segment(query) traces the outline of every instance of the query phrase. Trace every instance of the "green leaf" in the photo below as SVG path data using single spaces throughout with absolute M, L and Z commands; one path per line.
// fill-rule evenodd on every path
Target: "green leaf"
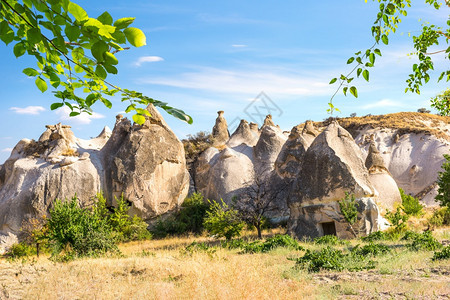
M 138 124 L 141 125 L 145 123 L 145 119 L 146 120 L 144 116 L 137 114 L 136 114 L 132 116 L 133 121 Z
M 336 82 L 337 80 L 337 78 L 333 78 L 329 83 L 330 84 L 332 84 Z
M 146 39 L 145 35 L 140 29 L 131 27 L 125 29 L 124 32 L 125 35 L 130 44 L 136 47 L 140 47 L 146 45 Z
M 81 31 L 79 27 L 77 26 L 66 26 L 65 29 L 65 33 L 68 39 L 73 42 L 74 41 L 76 41 L 80 35 Z
M 386 34 L 383 34 L 381 37 L 382 42 L 386 45 L 388 45 L 389 41 L 388 38 Z
M 101 65 L 97 65 L 96 69 L 95 70 L 96 75 L 98 75 L 101 79 L 105 79 L 107 77 L 107 73 L 105 69 Z
M 98 41 L 92 45 L 91 50 L 92 55 L 94 56 L 98 63 L 104 61 L 103 55 L 109 50 L 109 48 L 107 44 L 103 41 Z
M 39 28 L 30 28 L 27 32 L 27 38 L 30 44 L 34 44 L 33 45 L 38 43 L 42 40 L 42 36 L 40 31 Z
M 97 99 L 98 98 L 97 94 L 92 94 L 94 93 L 90 94 L 86 97 L 86 104 L 88 107 L 92 106 Z
M 70 2 L 68 6 L 68 12 L 72 14 L 74 16 L 77 21 L 81 21 L 86 20 L 88 19 L 88 15 L 84 9 L 78 5 L 72 2 Z
M 117 68 L 113 66 L 108 64 L 105 64 L 103 65 L 107 72 L 111 74 L 117 74 L 118 72 Z
M 375 54 L 374 53 L 370 53 L 369 58 L 370 63 L 373 65 L 375 61 Z
M 355 59 L 354 57 L 350 57 L 347 62 L 347 64 L 351 64 Z
M 35 81 L 35 83 L 38 88 L 42 93 L 46 91 L 48 87 L 47 88 L 47 84 L 41 77 L 37 77 Z
M 382 56 L 381 53 L 382 52 L 378 49 L 374 49 L 374 53 L 380 56 Z
M 358 96 L 358 95 L 356 87 L 352 86 L 351 88 L 350 86 L 350 92 L 356 99 Z
M 112 103 L 107 99 L 103 97 L 100 98 L 100 99 L 103 104 L 108 108 L 111 108 L 112 107 Z
M 113 25 L 114 26 L 118 29 L 122 29 L 126 28 L 131 24 L 134 22 L 135 18 L 133 17 L 125 17 L 127 18 L 122 18 L 115 21 Z
M 76 112 L 72 111 L 69 115 L 70 117 L 74 117 L 81 114 L 79 113 L 81 112 Z
M 344 87 L 343 90 L 344 95 L 346 96 L 348 88 L 349 87 Z
M 118 30 L 115 31 L 115 32 L 111 34 L 116 42 L 120 44 L 125 44 L 126 42 L 126 38 L 124 33 Z M 116 48 L 117 47 L 113 45 L 114 49 L 115 48 L 119 50 L 123 50 L 121 49 Z M 121 48 L 120 45 L 119 47 Z
M 363 76 L 366 81 L 369 81 L 369 71 L 368 70 L 364 70 L 362 73 Z
M 36 70 L 32 68 L 27 68 L 23 70 L 23 73 L 26 75 L 31 77 L 38 76 L 40 73 Z
M 105 52 L 103 56 L 104 57 L 104 61 L 108 64 L 113 65 L 117 65 L 118 63 L 118 62 L 117 58 L 114 56 L 115 55 L 109 52 Z
M 50 108 L 51 110 L 55 110 L 65 105 L 63 104 L 65 103 L 55 103 L 51 104 Z
M 113 19 L 110 14 L 106 11 L 104 13 L 100 15 L 97 19 L 98 20 L 102 23 L 106 25 L 112 25 Z
M 357 71 L 357 77 L 359 77 L 362 71 L 362 68 L 358 68 Z
M 25 54 L 26 50 L 23 42 L 20 42 L 16 44 L 13 49 L 13 52 L 16 57 L 17 58 Z

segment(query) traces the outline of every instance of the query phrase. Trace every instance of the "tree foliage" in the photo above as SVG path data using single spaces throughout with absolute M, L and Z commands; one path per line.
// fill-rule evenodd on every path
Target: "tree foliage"
M 140 47 L 146 45 L 146 35 L 139 29 L 131 26 L 135 18 L 129 17 L 121 18 L 114 21 L 112 16 L 106 11 L 96 18 L 91 18 L 82 7 L 68 0 L 0 0 L 0 38 L 6 45 L 13 44 L 13 54 L 18 58 L 26 54 L 35 59 L 37 68 L 31 66 L 24 69 L 23 73 L 30 77 L 34 77 L 37 88 L 42 92 L 47 91 L 50 85 L 54 90 L 53 94 L 59 100 L 51 105 L 52 111 L 66 105 L 71 111 L 70 116 L 75 116 L 81 113 L 91 113 L 93 105 L 99 101 L 110 109 L 112 105 L 110 98 L 118 93 L 121 95 L 121 100 L 129 103 L 126 112 L 135 111 L 133 119 L 136 123 L 143 124 L 145 120 L 144 116 L 150 114 L 144 108 L 150 103 L 163 109 L 168 113 L 188 123 L 192 123 L 192 118 L 179 109 L 174 108 L 163 102 L 146 96 L 139 92 L 119 87 L 107 80 L 108 76 L 119 73 L 117 67 L 119 61 L 115 55 L 132 47 Z
M 431 107 L 435 108 L 442 116 L 450 116 L 450 89 L 445 90 L 445 91 L 431 99 Z
M 240 218 L 238 211 L 230 207 L 229 207 L 222 199 L 220 203 L 215 201 L 209 201 L 209 209 L 206 213 L 204 224 L 205 229 L 212 235 L 218 237 L 224 237 L 229 240 L 240 235 L 245 225 L 245 224 Z
M 331 79 L 330 84 L 338 84 L 336 91 L 330 100 L 328 112 L 339 111 L 333 104 L 333 99 L 341 89 L 345 96 L 349 93 L 357 98 L 358 94 L 357 87 L 351 82 L 356 78 L 362 77 L 368 82 L 370 78 L 370 68 L 374 67 L 377 56 L 382 56 L 382 51 L 378 48 L 380 44 L 388 45 L 390 33 L 395 33 L 403 17 L 407 17 L 411 4 L 411 0 L 372 0 L 379 2 L 379 9 L 371 29 L 371 33 L 373 38 L 373 44 L 368 49 L 359 51 L 347 60 L 347 64 L 352 65 L 352 69 L 346 74 L 342 74 L 338 77 Z M 411 73 L 406 81 L 407 85 L 405 92 L 411 91 L 420 94 L 420 87 L 425 84 L 430 80 L 430 74 L 434 69 L 433 55 L 443 54 L 446 59 L 450 59 L 450 47 L 448 44 L 450 37 L 450 17 L 447 23 L 447 27 L 443 28 L 433 24 L 423 24 L 421 33 L 416 36 L 412 35 L 412 42 L 415 50 L 414 54 L 420 62 L 413 64 Z M 437 10 L 450 8 L 450 1 L 446 0 L 444 5 L 437 0 L 425 0 L 432 8 Z M 450 81 L 450 70 L 445 70 L 438 76 L 438 81 L 445 80 Z M 444 49 L 435 52 L 429 53 L 428 49 L 433 46 L 442 44 L 445 44 Z
M 437 182 L 439 187 L 438 190 L 438 194 L 435 198 L 439 203 L 440 201 L 441 206 L 447 206 L 450 210 L 450 155 L 446 154 L 444 154 L 445 160 L 443 163 L 442 167 L 443 171 L 439 172 L 438 175 L 438 180 Z

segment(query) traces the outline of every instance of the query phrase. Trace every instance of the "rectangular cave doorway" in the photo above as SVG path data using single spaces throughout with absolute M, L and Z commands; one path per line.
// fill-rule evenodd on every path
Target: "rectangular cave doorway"
M 325 223 L 320 223 L 321 229 L 322 227 L 323 235 L 332 235 L 336 236 L 336 230 L 335 223 L 333 222 L 323 222 Z

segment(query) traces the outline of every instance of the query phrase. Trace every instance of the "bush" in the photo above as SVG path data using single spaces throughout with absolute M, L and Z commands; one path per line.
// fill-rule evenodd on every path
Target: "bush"
M 295 250 L 303 250 L 303 247 L 299 245 L 298 241 L 288 235 L 276 235 L 273 237 L 269 238 L 265 241 L 256 241 L 249 243 L 243 243 L 239 246 L 242 250 L 243 253 L 263 253 L 268 252 L 276 248 L 281 247 L 287 248 Z
M 57 198 L 54 203 L 54 207 L 50 211 L 50 217 L 48 220 L 48 239 L 54 248 L 54 255 L 59 255 L 63 249 L 67 252 L 73 252 L 74 256 L 79 256 L 94 255 L 111 251 L 118 251 L 111 228 L 105 218 L 101 218 L 95 211 L 91 211 L 79 207 L 77 197 L 75 196 L 69 201 L 63 202 Z
M 450 208 L 450 155 L 444 154 L 445 162 L 444 160 L 443 164 L 441 168 L 445 171 L 438 173 L 438 181 L 437 179 L 438 187 L 438 194 L 435 198 L 439 203 L 440 201 L 441 206 L 446 206 Z
M 365 237 L 362 237 L 361 240 L 365 242 L 370 242 L 384 240 L 390 240 L 391 237 L 387 234 L 384 232 L 380 231 L 376 231 L 371 233 Z
M 163 238 L 170 235 L 181 235 L 186 233 L 201 234 L 204 229 L 203 224 L 208 206 L 204 201 L 204 199 L 201 193 L 193 193 L 190 197 L 186 198 L 181 206 L 181 210 L 174 215 L 169 217 L 165 220 L 159 219 L 151 230 L 154 237 Z
M 406 214 L 412 216 L 416 216 L 420 217 L 424 214 L 423 209 L 423 205 L 421 205 L 418 199 L 410 195 L 405 194 L 404 190 L 400 188 L 399 189 L 402 200 L 402 209 L 405 213 Z
M 357 255 L 364 256 L 369 256 L 369 255 L 373 256 L 377 256 L 389 253 L 391 251 L 389 247 L 385 245 L 381 244 L 376 244 L 372 242 L 370 242 L 370 243 L 361 247 L 358 245 L 352 249 L 352 253 Z
M 234 237 L 240 236 L 241 232 L 246 224 L 239 218 L 239 212 L 236 210 L 229 207 L 226 203 L 221 200 L 221 204 L 215 201 L 209 201 L 210 206 L 208 211 L 206 213 L 206 217 L 204 222 L 204 226 L 207 231 L 212 235 L 218 238 L 224 237 L 228 240 L 230 240 Z
M 406 221 L 410 218 L 407 214 L 402 213 L 401 207 L 397 207 L 396 211 L 394 212 L 387 210 L 385 217 L 391 224 L 394 227 L 390 229 L 389 234 L 390 234 L 392 239 L 399 239 L 407 229 L 407 225 Z
M 216 252 L 216 249 L 211 247 L 205 243 L 203 242 L 199 243 L 194 241 L 189 245 L 184 248 L 181 252 L 182 254 L 187 255 L 191 255 L 195 252 L 203 252 L 211 256 Z
M 432 235 L 433 234 L 429 231 L 425 231 L 412 239 L 412 243 L 406 246 L 411 250 L 417 251 L 422 250 L 426 250 L 433 251 L 439 249 L 440 249 L 444 246 L 436 240 Z
M 5 254 L 5 256 L 14 259 L 32 256 L 32 255 L 36 255 L 36 250 L 34 247 L 23 242 L 19 243 L 13 244 Z
M 327 235 L 319 237 L 318 237 L 314 239 L 314 243 L 316 244 L 335 245 L 344 245 L 349 243 L 350 242 L 341 239 L 336 236 L 332 235 Z
M 402 240 L 411 241 L 415 240 L 419 238 L 420 238 L 421 234 L 422 233 L 418 233 L 413 231 L 406 231 L 403 236 L 402 239 Z
M 442 251 L 438 251 L 434 252 L 434 254 L 432 260 L 434 261 L 439 260 L 450 259 L 450 246 L 446 246 Z
M 344 253 L 343 251 L 334 249 L 328 246 L 318 251 L 306 250 L 305 256 L 295 259 L 296 263 L 296 266 L 307 269 L 310 272 L 318 272 L 321 270 L 333 270 L 342 271 L 344 270 L 355 271 L 367 269 L 373 269 L 375 266 L 375 262 L 371 260 L 368 260 L 363 256 L 356 253 Z
M 434 212 L 432 216 L 428 221 L 431 226 L 438 227 L 444 225 L 450 225 L 450 209 L 447 207 L 442 207 Z
M 354 229 L 353 226 L 357 221 L 358 217 L 358 203 L 357 203 L 354 195 L 350 195 L 350 194 L 346 192 L 345 194 L 345 198 L 339 201 L 339 206 L 342 214 L 345 220 L 350 226 L 350 228 L 355 236 L 356 238 L 358 234 Z

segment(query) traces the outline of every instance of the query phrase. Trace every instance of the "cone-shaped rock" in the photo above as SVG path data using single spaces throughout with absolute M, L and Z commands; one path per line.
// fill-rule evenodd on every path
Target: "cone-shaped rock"
M 369 180 L 369 175 L 361 155 L 361 151 L 354 141 L 351 135 L 336 122 L 332 122 L 314 141 L 304 155 L 301 170 L 293 186 L 289 199 L 290 214 L 289 231 L 298 236 L 318 236 L 326 234 L 336 234 L 341 237 L 352 237 L 352 233 L 347 223 L 343 220 L 338 203 L 348 193 L 352 195 L 358 200 L 360 211 L 360 222 L 359 227 L 363 233 L 367 234 L 378 229 L 378 209 L 373 198 L 375 190 Z
M 242 119 L 238 127 L 235 131 L 231 136 L 227 143 L 227 146 L 232 147 L 238 146 L 242 144 L 246 144 L 246 145 L 251 147 L 255 146 L 258 140 L 259 136 L 259 134 L 253 130 L 251 130 L 249 125 L 247 121 Z
M 385 166 L 384 161 L 377 148 L 374 142 L 371 142 L 368 155 L 366 159 L 365 164 L 369 172 L 369 178 L 372 184 L 375 188 L 378 194 L 377 203 L 381 208 L 386 209 L 392 210 L 396 204 L 401 204 L 402 200 L 397 184 Z
M 255 170 L 257 170 L 257 173 L 263 173 L 267 171 L 272 171 L 275 162 L 287 138 L 280 129 L 274 126 L 264 125 L 260 137 L 257 143 L 253 149 L 254 153 L 255 163 Z
M 227 122 L 223 115 L 225 111 L 218 111 L 218 116 L 216 120 L 215 124 L 212 130 L 212 137 L 213 135 L 215 145 L 222 145 L 226 143 L 228 141 L 229 137 L 229 133 L 228 129 Z

